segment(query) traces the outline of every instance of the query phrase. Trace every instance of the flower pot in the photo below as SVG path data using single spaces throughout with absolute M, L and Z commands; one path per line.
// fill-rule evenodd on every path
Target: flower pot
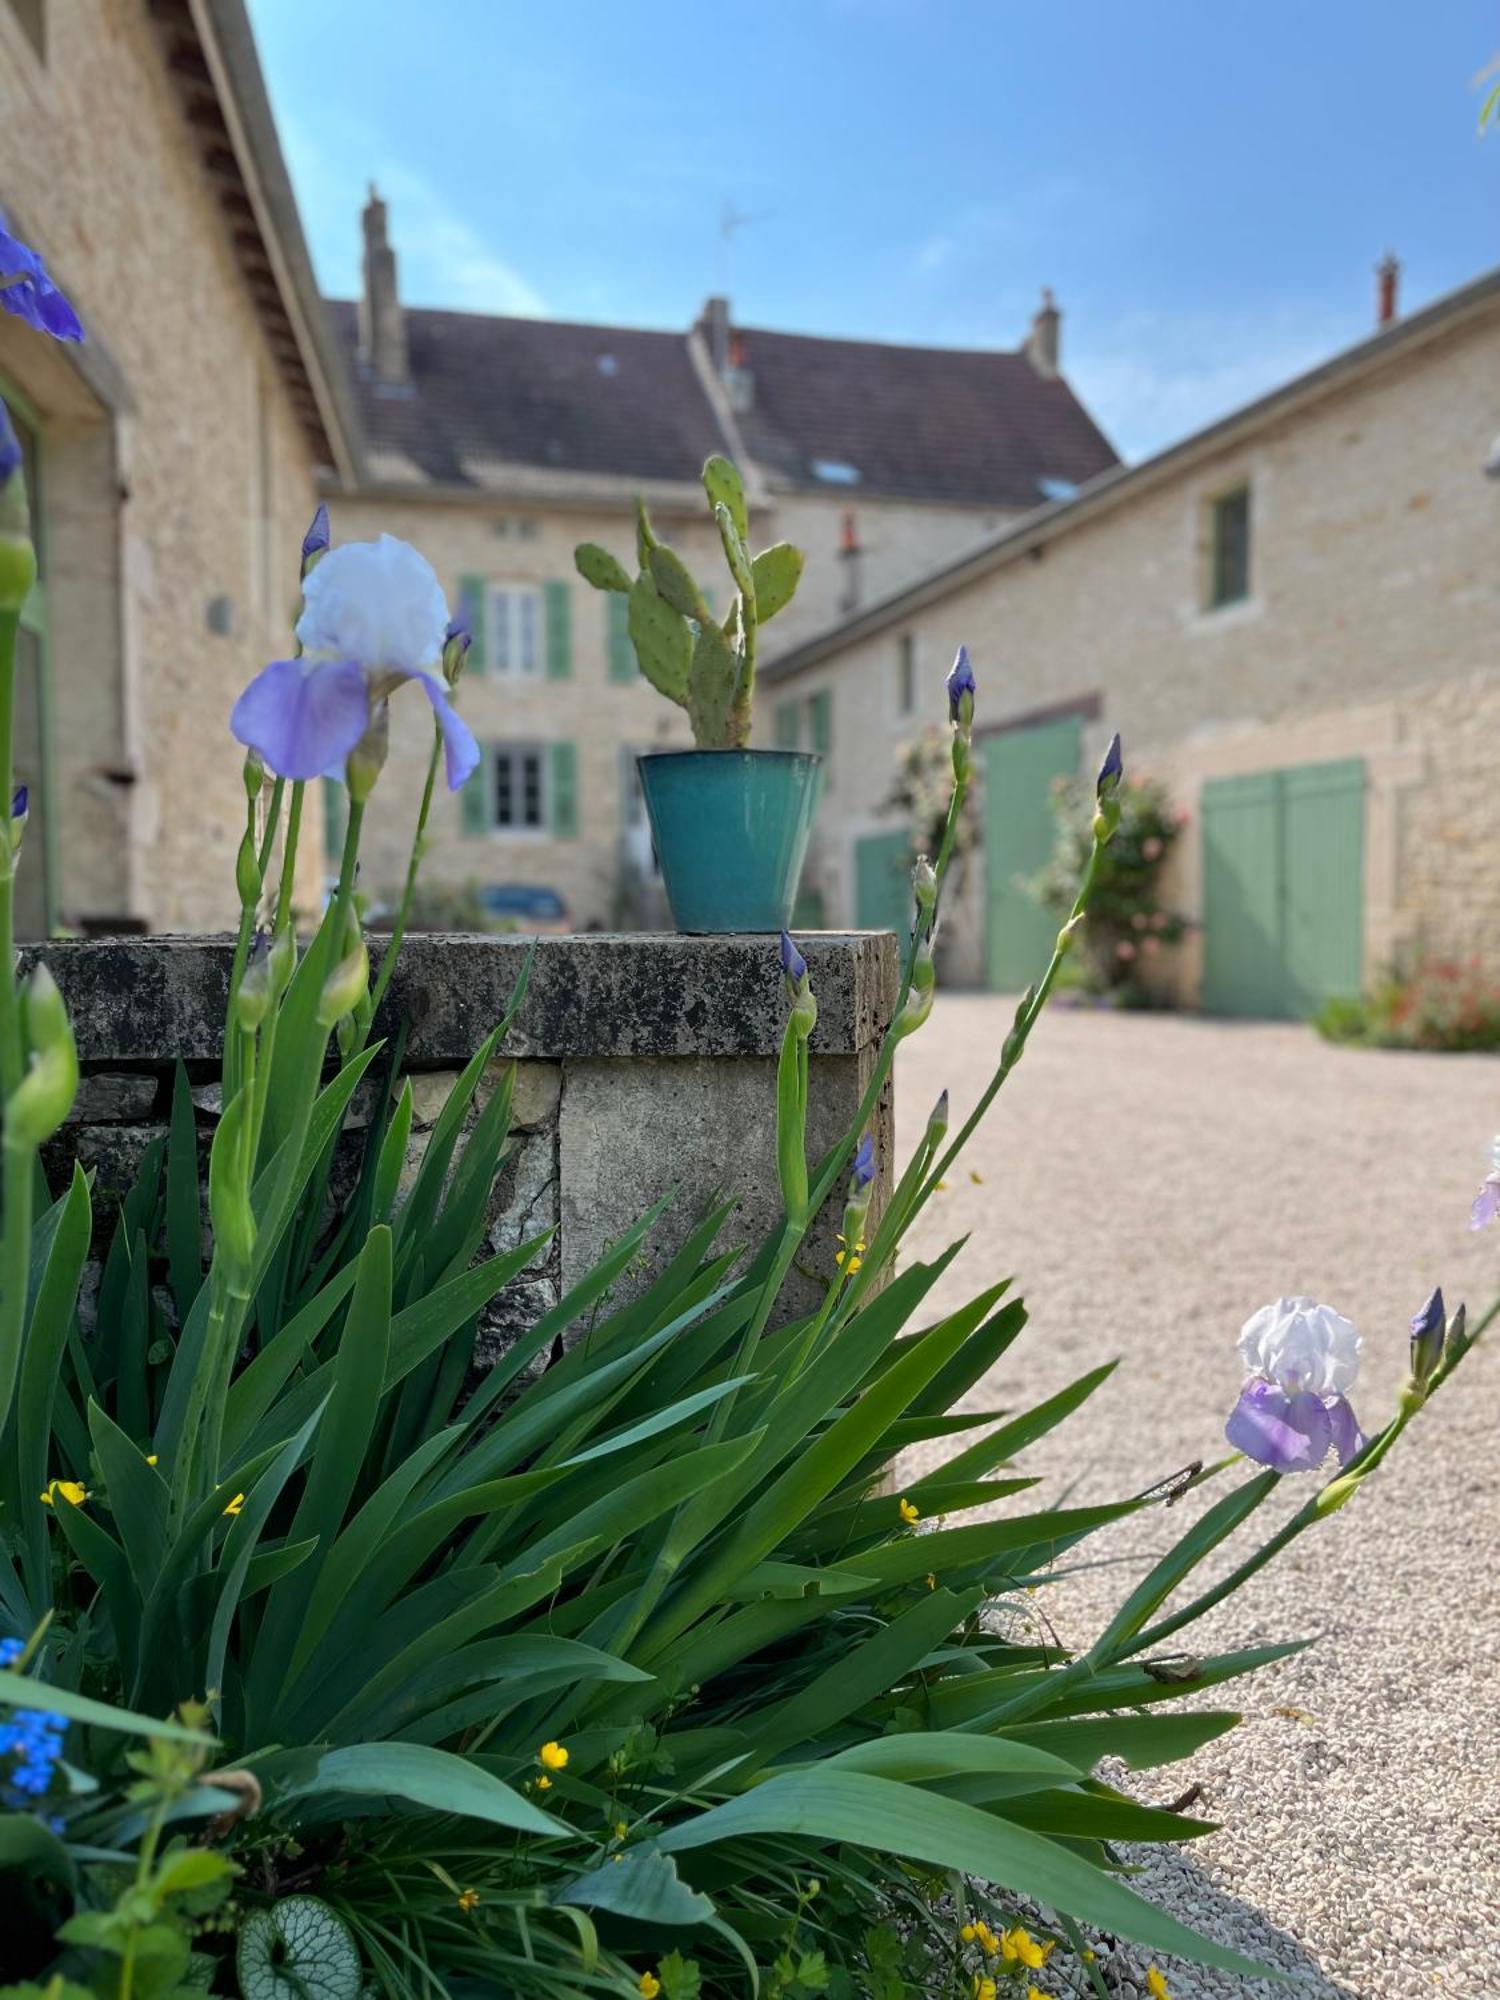
M 820 790 L 820 757 L 806 752 L 760 749 L 667 751 L 640 755 L 638 765 L 667 897 L 678 929 L 691 933 L 769 932 L 789 926 Z

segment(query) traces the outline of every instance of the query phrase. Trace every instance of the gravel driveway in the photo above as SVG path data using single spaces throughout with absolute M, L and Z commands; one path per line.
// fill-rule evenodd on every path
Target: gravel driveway
M 910 1245 L 924 1255 L 967 1230 L 972 1240 L 940 1294 L 947 1306 L 1013 1271 L 1032 1312 L 1029 1328 L 973 1407 L 1034 1402 L 1112 1354 L 1123 1366 L 1027 1465 L 1091 1498 L 1128 1492 L 1222 1446 L 1222 1425 L 1241 1381 L 1233 1342 L 1247 1313 L 1280 1294 L 1308 1292 L 1346 1312 L 1366 1336 L 1356 1407 L 1372 1429 L 1383 1421 L 1406 1369 L 1407 1321 L 1435 1282 L 1479 1312 L 1500 1288 L 1500 1228 L 1471 1236 L 1466 1217 L 1500 1119 L 1500 1059 L 1336 1051 L 1302 1028 L 1052 1009 L 944 1195 L 932 1202 Z M 1187 1636 L 1196 1651 L 1313 1635 L 1310 1652 L 1222 1691 L 1246 1721 L 1191 1761 L 1136 1780 L 1141 1795 L 1163 1804 L 1196 1780 L 1218 1832 L 1148 1866 L 1141 1886 L 1198 1927 L 1304 1979 L 1294 1988 L 1163 1964 L 1174 2000 L 1288 1993 L 1394 2000 L 1435 1993 L 1471 2000 L 1500 1997 L 1500 1466 L 1495 1449 L 1500 1327 L 1358 1496 Z M 896 1079 L 902 1158 L 943 1085 L 951 1087 L 956 1125 L 988 1078 L 1012 1011 L 1008 1001 L 944 995 L 930 1024 L 903 1049 Z M 1059 1585 L 1044 1601 L 1064 1638 L 1086 1643 L 1136 1572 L 1113 1567 Z M 1116 1529 L 1109 1553 L 1159 1551 L 1167 1518 L 1157 1514 Z M 1148 1960 L 1121 1951 L 1107 1961 L 1111 1991 L 1134 1995 Z M 1309 1490 L 1289 1478 L 1284 1513 Z

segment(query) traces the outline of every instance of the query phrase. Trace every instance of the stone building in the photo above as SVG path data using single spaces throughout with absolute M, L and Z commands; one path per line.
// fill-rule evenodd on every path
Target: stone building
M 1180 995 L 1221 1011 L 1303 1015 L 1329 995 L 1354 992 L 1396 962 L 1478 954 L 1500 969 L 1500 798 L 1494 748 L 1500 711 L 1500 350 L 1500 269 L 1401 319 L 1392 269 L 1383 269 L 1377 331 L 1328 362 L 1141 464 L 1105 472 L 1078 492 L 796 646 L 766 669 L 762 721 L 766 740 L 780 740 L 788 716 L 820 710 L 832 749 L 815 858 L 830 922 L 905 922 L 906 831 L 882 806 L 898 752 L 925 719 L 943 719 L 942 678 L 960 641 L 968 644 L 981 685 L 982 843 L 949 944 L 956 972 L 1001 988 L 1022 987 L 1044 961 L 1053 929 L 1021 885 L 1051 849 L 1048 791 L 1057 775 L 1092 770 L 1112 730 L 1123 733 L 1130 770 L 1161 775 L 1191 818 L 1170 892 L 1197 927 L 1163 973 Z
M 297 598 L 297 552 L 322 473 L 354 474 L 347 391 L 316 289 L 241 5 L 227 0 L 0 0 L 0 201 L 17 233 L 37 246 L 84 319 L 88 340 L 64 349 L 0 314 L 0 385 L 30 453 L 42 577 L 24 619 L 17 762 L 33 793 L 19 919 L 32 934 L 64 918 L 90 928 L 187 929 L 226 922 L 234 910 L 233 857 L 244 826 L 239 752 L 226 733 L 229 706 L 249 675 L 284 649 Z M 316 894 L 318 857 L 312 855 L 308 894 Z
M 638 330 L 402 307 L 386 207 L 373 192 L 364 213 L 364 290 L 359 302 L 332 302 L 332 325 L 355 391 L 365 449 L 359 479 L 329 494 L 338 538 L 394 532 L 425 550 L 477 632 L 462 706 L 486 749 L 486 766 L 459 799 L 438 799 L 424 878 L 435 886 L 551 889 L 577 927 L 649 924 L 663 917 L 633 764 L 638 750 L 689 741 L 684 717 L 639 678 L 623 627 L 623 600 L 594 593 L 576 576 L 571 552 L 580 540 L 599 541 L 633 563 L 635 495 L 723 603 L 731 589 L 698 480 L 706 456 L 726 452 L 746 477 L 756 545 L 791 539 L 809 555 L 800 596 L 766 633 L 767 649 L 785 646 L 866 602 L 875 583 L 907 582 L 1117 460 L 1059 372 L 1059 311 L 1046 299 L 1021 352 L 962 353 L 768 332 L 734 324 L 727 300 L 714 298 L 687 332 Z M 393 891 L 403 872 L 428 749 L 423 732 L 395 730 L 377 821 L 367 837 L 368 877 L 377 894 Z M 800 741 L 817 748 L 822 722 L 814 710 Z

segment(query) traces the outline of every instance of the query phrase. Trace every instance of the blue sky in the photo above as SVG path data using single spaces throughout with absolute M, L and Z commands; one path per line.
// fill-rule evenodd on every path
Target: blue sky
M 347 296 L 358 286 L 358 211 L 372 177 L 387 197 L 408 302 L 644 325 L 686 326 L 709 291 L 727 288 L 743 324 L 956 346 L 1016 346 L 1045 283 L 1064 307 L 1064 370 L 1121 450 L 1133 457 L 1161 446 L 1362 335 L 1373 322 L 1373 264 L 1388 246 L 1404 260 L 1403 305 L 1417 305 L 1500 260 L 1500 133 L 1478 138 L 1479 75 L 1500 59 L 1500 13 L 1491 0 L 1261 0 L 1252 8 L 1177 0 L 772 0 L 741 8 L 686 0 L 250 0 L 264 65 L 322 285 Z M 719 223 L 727 205 L 748 218 L 726 250 Z

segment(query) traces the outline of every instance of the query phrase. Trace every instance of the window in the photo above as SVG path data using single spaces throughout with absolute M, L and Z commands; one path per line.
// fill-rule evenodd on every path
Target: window
M 493 826 L 503 830 L 542 830 L 546 824 L 545 758 L 542 747 L 498 744 L 491 747 L 490 764 L 490 798 Z
M 904 717 L 915 712 L 917 701 L 916 679 L 917 675 L 915 638 L 911 633 L 902 633 L 898 641 L 897 672 L 897 713 Z
M 1247 484 L 1212 499 L 1209 512 L 1209 533 L 1208 608 L 1215 609 L 1244 601 L 1250 594 L 1251 536 L 1251 511 L 1250 490 Z
M 489 627 L 486 657 L 491 670 L 496 674 L 522 678 L 535 678 L 543 672 L 541 593 L 533 588 L 501 587 L 489 592 Z
M 778 703 L 774 711 L 773 722 L 775 745 L 781 749 L 795 750 L 799 747 L 800 735 L 800 704 L 794 701 Z

